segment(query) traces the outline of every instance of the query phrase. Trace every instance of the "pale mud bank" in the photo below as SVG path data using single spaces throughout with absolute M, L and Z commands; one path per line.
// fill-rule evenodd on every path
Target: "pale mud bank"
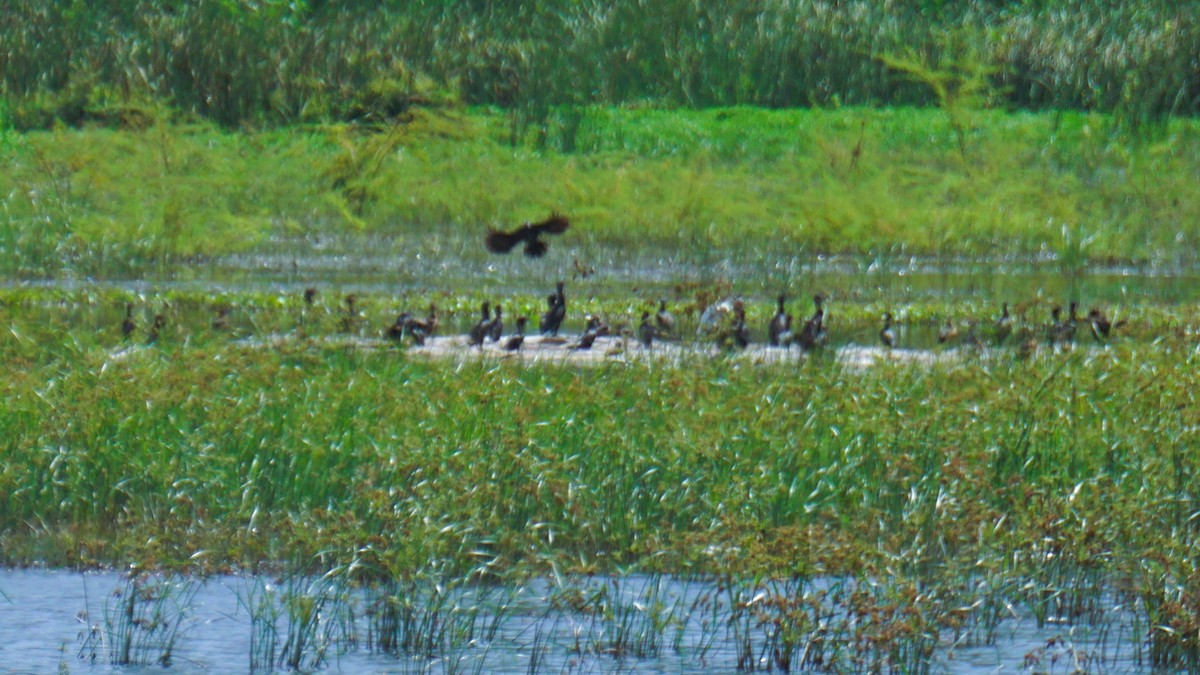
M 481 347 L 470 346 L 466 335 L 437 336 L 421 346 L 407 343 L 402 346 L 382 338 L 335 335 L 305 338 L 291 333 L 238 339 L 233 344 L 258 349 L 312 347 L 403 351 L 411 358 L 457 361 L 463 363 L 482 360 L 515 362 L 527 364 L 589 365 L 642 362 L 677 364 L 701 358 L 723 358 L 751 364 L 798 364 L 820 356 L 794 348 L 786 349 L 754 343 L 744 350 L 723 350 L 710 342 L 694 342 L 656 341 L 651 348 L 642 347 L 635 339 L 612 336 L 599 337 L 589 349 L 577 349 L 578 337 L 527 336 L 520 350 L 513 352 L 502 349 L 507 337 L 497 343 L 487 342 Z M 848 344 L 838 347 L 829 347 L 820 353 L 851 369 L 865 369 L 886 364 L 928 366 L 938 364 L 952 364 L 976 358 L 992 358 L 1014 354 L 1013 349 L 999 349 L 956 347 L 933 350 L 894 348 Z M 118 362 L 155 349 L 155 345 L 130 345 L 114 350 L 109 356 L 109 362 Z

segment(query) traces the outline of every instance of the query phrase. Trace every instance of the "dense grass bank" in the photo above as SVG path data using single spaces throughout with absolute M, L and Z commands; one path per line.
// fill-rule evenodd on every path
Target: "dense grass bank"
M 920 633 L 961 626 L 973 601 L 1019 601 L 1050 616 L 1082 616 L 1106 593 L 1128 594 L 1155 625 L 1187 627 L 1197 614 L 1184 593 L 1193 584 L 1196 351 L 1171 341 L 1017 358 L 1011 354 L 953 364 L 848 370 L 820 357 L 785 366 L 760 366 L 741 359 L 697 357 L 676 366 L 650 362 L 581 368 L 513 362 L 428 362 L 395 350 L 372 351 L 294 340 L 269 348 L 238 344 L 202 331 L 116 354 L 111 339 L 90 329 L 70 330 L 56 342 L 37 339 L 41 327 L 9 314 L 10 339 L 0 343 L 9 370 L 1 394 L 0 537 L 5 562 L 84 566 L 137 560 L 142 567 L 327 569 L 344 565 L 384 579 L 431 572 L 451 578 L 638 569 L 704 576 L 888 579 L 888 601 L 920 592 Z
M 613 251 L 694 261 L 783 260 L 824 253 L 1055 261 L 1068 274 L 1096 262 L 1193 263 L 1199 220 L 1197 125 L 1177 119 L 1153 142 L 1113 133 L 1110 118 L 1094 115 L 977 113 L 963 137 L 944 113 L 932 110 L 773 111 L 743 108 L 694 112 L 600 108 L 587 110 L 567 140 L 560 129 L 553 144 L 572 151 L 507 146 L 507 117 L 484 110 L 421 111 L 413 121 L 394 125 L 309 127 L 261 133 L 226 133 L 205 125 L 179 125 L 160 120 L 144 130 L 72 129 L 3 136 L 9 169 L 1 178 L 3 275 L 41 277 L 66 273 L 113 278 L 169 275 L 182 263 L 257 249 L 278 238 L 399 237 L 404 249 L 429 259 L 481 257 L 480 239 L 487 226 L 507 226 L 557 210 L 569 214 L 576 225 L 552 251 L 551 263 L 569 254 L 603 264 Z
M 148 105 L 167 105 L 229 126 L 391 117 L 423 102 L 453 99 L 508 108 L 516 137 L 536 136 L 558 121 L 571 124 L 575 113 L 557 114 L 555 106 L 657 102 L 670 106 L 930 105 L 945 102 L 942 94 L 986 85 L 982 101 L 1033 109 L 1065 108 L 1114 112 L 1130 128 L 1200 111 L 1200 87 L 1194 63 L 1200 32 L 1196 2 L 1027 1 L 899 2 L 799 0 L 739 1 L 716 5 L 680 0 L 654 3 L 549 1 L 511 4 L 470 0 L 371 4 L 311 2 L 130 2 L 117 6 L 23 0 L 9 4 L 0 26 L 0 96 L 9 102 L 21 128 L 45 127 L 57 119 L 72 125 L 86 119 L 138 124 Z

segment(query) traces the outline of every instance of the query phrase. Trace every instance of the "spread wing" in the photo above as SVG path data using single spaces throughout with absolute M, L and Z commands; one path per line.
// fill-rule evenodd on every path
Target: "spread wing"
M 524 254 L 530 257 L 540 257 L 546 253 L 547 245 L 537 239 L 542 234 L 559 234 L 566 231 L 569 226 L 569 220 L 564 216 L 554 213 L 541 222 L 531 224 L 527 223 L 509 232 L 490 230 L 486 238 L 485 243 L 488 250 L 494 253 L 507 253 L 519 243 L 525 242 Z
M 556 213 L 552 213 L 548 218 L 538 223 L 535 223 L 528 226 L 535 234 L 560 234 L 566 231 L 569 226 L 569 221 L 566 217 Z
M 490 230 L 486 238 L 485 243 L 488 250 L 493 253 L 506 253 L 523 240 L 526 228 L 522 227 L 512 232 L 505 232 L 497 230 Z

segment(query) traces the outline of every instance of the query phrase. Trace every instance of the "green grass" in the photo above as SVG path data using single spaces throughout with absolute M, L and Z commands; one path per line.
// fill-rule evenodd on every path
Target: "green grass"
M 199 332 L 113 359 L 117 338 L 76 331 L 63 343 L 38 344 L 17 318 L 5 354 L 13 369 L 3 388 L 5 550 L 10 562 L 96 563 L 143 555 L 169 565 L 203 550 L 215 566 L 338 556 L 371 544 L 405 566 L 444 559 L 460 569 L 555 564 L 592 570 L 639 564 L 666 569 L 851 572 L 859 565 L 883 565 L 888 553 L 912 550 L 912 565 L 964 564 L 990 552 L 1043 546 L 1043 536 L 1096 537 L 1110 556 L 1184 547 L 1191 541 L 1186 493 L 1195 467 L 1189 456 L 1195 356 L 1184 344 L 1126 342 L 1104 352 L 926 368 L 882 367 L 861 374 L 819 360 L 796 369 L 696 357 L 680 367 L 609 364 L 592 369 L 486 362 L 458 365 L 406 358 L 402 352 L 288 344 L 274 349 L 243 347 Z M 749 547 L 749 554 L 723 558 L 731 546 Z
M 21 129 L 94 121 L 141 124 L 157 105 L 231 127 L 390 118 L 433 100 L 501 106 L 510 112 L 510 138 L 534 139 L 558 127 L 570 131 L 578 121 L 576 115 L 554 116 L 555 106 L 660 104 L 698 108 L 737 105 L 788 107 L 859 105 L 944 105 L 966 83 L 984 84 L 981 101 L 1027 109 L 1097 110 L 1117 113 L 1124 127 L 1137 131 L 1198 110 L 1193 55 L 1198 29 L 1193 2 L 1143 2 L 1128 6 L 1103 0 L 1006 2 L 986 0 L 952 3 L 939 0 L 891 5 L 868 1 L 740 0 L 716 5 L 670 0 L 652 6 L 609 1 L 582 4 L 549 0 L 511 5 L 463 0 L 356 6 L 319 2 L 178 2 L 168 7 L 142 0 L 117 7 L 17 0 L 0 23 L 0 92 Z
M 1020 358 L 1014 353 L 929 365 L 890 364 L 859 371 L 820 357 L 776 366 L 699 354 L 675 363 L 647 360 L 583 367 L 490 360 L 426 360 L 396 348 L 366 349 L 320 339 L 336 319 L 317 307 L 309 341 L 295 336 L 268 347 L 236 342 L 196 319 L 213 301 L 231 301 L 265 333 L 295 328 L 295 303 L 268 296 L 170 296 L 175 326 L 152 347 L 125 347 L 111 321 L 76 323 L 79 310 L 118 309 L 130 295 L 93 289 L 82 291 L 8 291 L 0 308 L 9 335 L 0 344 L 9 375 L 0 384 L 0 563 L 88 567 L 137 561 L 139 569 L 327 571 L 348 583 L 428 582 L 520 581 L 530 576 L 645 571 L 723 581 L 730 597 L 716 613 L 749 658 L 769 646 L 774 659 L 816 658 L 800 645 L 820 646 L 826 663 L 850 659 L 854 644 L 871 643 L 875 660 L 925 664 L 943 630 L 990 645 L 1011 604 L 1045 622 L 1066 620 L 1100 631 L 1111 625 L 1104 598 L 1126 597 L 1146 632 L 1147 661 L 1172 668 L 1195 663 L 1197 651 L 1187 632 L 1200 614 L 1190 599 L 1195 513 L 1198 307 L 1146 305 L 1127 308 L 1135 330 L 1106 348 Z M 592 608 L 610 626 L 591 648 L 633 654 L 661 651 L 675 607 L 656 617 L 578 588 L 568 580 L 562 602 Z M 838 305 L 837 321 L 871 330 L 878 305 Z M 834 636 L 819 630 L 826 602 L 848 613 Z M 937 304 L 911 307 L 913 317 L 947 311 Z M 826 594 L 806 580 L 838 580 Z M 372 307 L 395 299 L 365 296 Z
M 385 128 L 317 127 L 258 133 L 227 133 L 205 126 L 158 123 L 142 131 L 64 130 L 14 135 L 6 152 L 11 167 L 2 179 L 4 274 L 36 277 L 68 273 L 112 278 L 170 276 L 215 256 L 275 247 L 280 238 L 377 236 L 397 238 L 399 248 L 433 258 L 482 259 L 479 237 L 487 226 L 507 226 L 557 210 L 569 214 L 576 226 L 563 240 L 585 259 L 633 255 L 698 263 L 757 261 L 767 267 L 830 252 L 866 256 L 1051 260 L 1069 275 L 1099 261 L 1190 265 L 1200 217 L 1195 185 L 1197 128 L 1191 121 L 1173 121 L 1158 141 L 1133 140 L 1112 132 L 1110 120 L 1097 115 L 978 113 L 963 153 L 945 114 L 929 110 L 768 111 L 742 108 L 693 112 L 599 108 L 586 111 L 571 152 L 506 146 L 504 115 L 483 110 L 421 112 L 415 122 Z

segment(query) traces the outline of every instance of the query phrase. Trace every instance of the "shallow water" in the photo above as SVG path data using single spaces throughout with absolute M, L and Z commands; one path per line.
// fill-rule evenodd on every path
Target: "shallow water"
M 669 298 L 679 283 L 729 282 L 732 293 L 767 299 L 782 291 L 801 298 L 818 290 L 842 299 L 857 301 L 884 300 L 898 303 L 936 298 L 981 299 L 993 305 L 1036 297 L 1080 299 L 1083 305 L 1140 301 L 1179 302 L 1200 300 L 1200 266 L 1184 263 L 1080 266 L 1051 255 L 1018 259 L 931 259 L 891 252 L 871 255 L 782 254 L 778 251 L 714 249 L 692 244 L 677 249 L 648 247 L 637 252 L 601 243 L 569 245 L 556 242 L 544 258 L 487 254 L 476 238 L 404 235 L 349 238 L 276 238 L 251 252 L 153 270 L 140 278 L 96 278 L 68 273 L 59 278 L 20 283 L 73 288 L 98 284 L 139 291 L 181 289 L 227 292 L 272 290 L 293 294 L 308 286 L 338 292 L 404 293 L 474 289 L 491 294 L 543 296 L 557 279 L 570 282 L 577 297 L 623 293 Z
M 557 592 L 553 584 L 539 580 L 520 587 L 448 591 L 457 607 L 480 607 L 474 638 L 421 656 L 389 655 L 371 647 L 369 599 L 362 591 L 350 591 L 343 603 L 323 617 L 322 629 L 338 620 L 338 629 L 331 632 L 323 671 L 353 673 L 479 672 L 494 673 L 733 672 L 737 669 L 739 634 L 753 645 L 755 667 L 766 670 L 769 662 L 761 625 L 752 620 L 730 621 L 726 590 L 711 582 L 635 576 L 570 580 L 572 593 Z M 167 597 L 165 620 L 181 619 L 168 670 L 156 662 L 163 653 L 162 642 L 145 641 L 133 652 L 144 663 L 119 667 L 111 662 L 123 634 L 113 628 L 127 585 L 117 573 L 79 573 L 39 570 L 4 570 L 0 576 L 0 672 L 175 673 L 249 671 L 254 631 L 247 602 L 271 580 L 225 576 L 181 582 L 189 592 Z M 1016 672 L 1149 672 L 1137 664 L 1126 611 L 1110 604 L 1090 626 L 1050 622 L 1041 628 L 1019 607 L 1010 607 L 995 631 L 993 645 L 974 646 L 945 635 L 938 639 L 931 665 L 934 672 L 977 673 Z M 564 602 L 563 598 L 603 598 L 607 613 Z M 280 641 L 287 632 L 287 612 L 275 621 Z M 828 590 L 832 582 L 817 580 L 807 590 Z M 649 627 L 655 617 L 665 619 L 657 631 Z M 453 622 L 452 612 L 442 612 L 441 621 Z M 743 598 L 762 597 L 749 588 Z

